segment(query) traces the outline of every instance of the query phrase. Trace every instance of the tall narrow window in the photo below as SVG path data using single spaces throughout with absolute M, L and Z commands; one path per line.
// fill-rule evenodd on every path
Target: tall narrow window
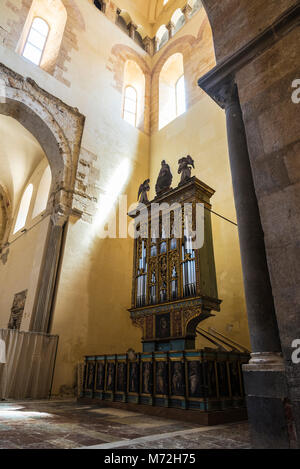
M 125 90 L 124 103 L 124 108 L 123 117 L 125 121 L 129 123 L 135 127 L 136 126 L 137 116 L 137 93 L 135 89 L 131 86 L 127 86 Z
M 32 215 L 32 219 L 38 215 L 46 209 L 51 185 L 52 178 L 50 166 L 48 165 L 44 171 L 44 172 L 40 181 L 38 189 L 34 207 Z
M 186 112 L 186 103 L 185 84 L 184 75 L 182 75 L 178 80 L 176 84 L 175 90 L 176 94 L 176 115 L 179 116 L 184 113 Z
M 28 35 L 22 55 L 31 62 L 37 65 L 40 65 L 49 32 L 49 27 L 46 21 L 41 18 L 36 17 L 33 21 Z
M 175 53 L 167 59 L 161 70 L 159 81 L 159 129 L 161 129 L 186 111 L 186 100 L 185 85 L 184 72 L 183 57 L 181 53 Z
M 33 185 L 29 184 L 24 193 L 22 197 L 16 222 L 14 230 L 14 234 L 24 227 L 26 222 L 27 217 L 31 201 L 33 190 Z

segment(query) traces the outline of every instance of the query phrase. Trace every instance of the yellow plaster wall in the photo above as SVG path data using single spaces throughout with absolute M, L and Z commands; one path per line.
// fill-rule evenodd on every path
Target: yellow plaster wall
M 16 237 L 14 242 L 9 247 L 8 259 L 6 264 L 0 263 L 0 328 L 7 328 L 14 297 L 15 294 L 25 290 L 28 290 L 21 326 L 21 330 L 29 330 L 32 311 L 34 305 L 36 289 L 37 289 L 41 265 L 47 233 L 49 221 L 49 217 L 47 217 L 38 224 L 24 234 Z
M 14 52 L 0 45 L 0 60 L 18 73 L 33 78 L 40 86 L 77 109 L 87 117 L 81 147 L 95 157 L 95 193 L 98 199 L 98 204 L 91 223 L 72 217 L 67 228 L 63 261 L 61 267 L 51 332 L 60 336 L 54 381 L 53 394 L 73 391 L 76 375 L 76 364 L 85 354 L 125 352 L 131 346 L 137 351 L 141 350 L 141 331 L 132 326 L 127 309 L 130 305 L 133 243 L 131 239 L 105 240 L 98 237 L 106 210 L 98 196 L 108 191 L 115 198 L 119 193 L 127 193 L 129 205 L 136 200 L 139 184 L 150 175 L 153 189 L 161 159 L 166 159 L 171 165 L 175 176 L 177 159 L 189 152 L 196 161 L 196 175 L 216 189 L 217 193 L 213 200 L 215 210 L 232 219 L 235 215 L 228 163 L 224 117 L 222 112 L 206 98 L 202 99 L 185 114 L 151 137 L 126 123 L 122 118 L 122 93 L 115 85 L 113 71 L 109 68 L 111 49 L 117 44 L 123 44 L 134 49 L 151 67 L 160 55 L 153 59 L 102 14 L 96 14 L 92 2 L 80 2 L 80 9 L 87 27 L 85 31 L 78 32 L 79 50 L 72 49 L 68 70 L 64 72 L 64 78 L 71 83 L 69 88 L 44 71 L 26 62 Z M 236 228 L 213 218 L 217 272 L 220 298 L 224 300 L 221 312 L 212 324 L 222 332 L 230 328 L 232 337 L 238 338 L 240 342 L 247 342 L 245 314 Z M 196 31 L 195 18 L 188 23 Z M 183 29 L 175 37 L 183 35 Z
M 106 219 L 102 219 L 107 210 L 98 194 L 98 206 L 91 225 L 79 220 L 70 220 L 66 241 L 65 254 L 61 272 L 53 323 L 52 332 L 60 336 L 53 392 L 67 391 L 75 382 L 75 365 L 85 354 L 106 353 L 114 353 L 125 351 L 130 347 L 140 350 L 141 332 L 132 326 L 127 309 L 130 305 L 131 295 L 132 253 L 132 239 L 117 240 L 99 239 L 99 233 Z M 76 106 L 87 117 L 82 144 L 83 148 L 98 156 L 95 165 L 99 171 L 96 183 L 100 194 L 109 192 L 113 199 L 121 193 L 127 193 L 129 205 L 136 200 L 139 183 L 149 175 L 149 136 L 126 123 L 122 118 L 122 93 L 115 88 L 113 73 L 107 68 L 111 51 L 114 45 L 119 43 L 128 45 L 140 53 L 142 51 L 129 38 L 102 15 L 95 15 L 94 7 L 82 9 L 85 21 L 89 26 L 88 31 L 78 38 L 81 49 L 78 54 L 74 52 L 67 77 L 71 84 L 72 106 Z
M 155 182 L 159 172 L 161 160 L 165 159 L 170 165 L 173 175 L 173 188 L 179 183 L 180 177 L 177 173 L 179 158 L 189 154 L 194 158 L 196 170 L 192 173 L 214 189 L 216 193 L 212 199 L 213 210 L 229 220 L 236 222 L 236 218 L 228 153 L 225 114 L 197 85 L 197 79 L 215 65 L 215 59 L 211 31 L 203 7 L 189 21 L 153 58 L 153 68 L 158 71 L 152 90 L 152 123 L 150 176 L 152 189 L 150 194 L 154 196 Z M 237 227 L 212 213 L 212 223 L 219 298 L 223 300 L 220 313 L 216 313 L 216 317 L 208 319 L 200 325 L 206 329 L 214 328 L 226 336 L 250 348 L 241 265 Z M 159 97 L 158 74 L 168 57 L 179 51 L 183 53 L 186 88 L 187 112 L 174 120 L 161 130 L 157 130 L 157 117 L 159 113 Z M 209 345 L 198 338 L 197 347 Z M 189 49 L 188 41 L 193 44 L 197 37 L 197 42 Z
M 28 290 L 21 328 L 25 331 L 29 329 L 42 260 L 43 256 L 49 218 L 39 214 L 32 219 L 32 214 L 40 181 L 48 162 L 40 145 L 34 137 L 16 120 L 10 117 L 0 115 L 0 139 L 2 143 L 0 153 L 0 183 L 5 189 L 10 205 L 11 218 L 8 223 L 9 225 L 8 240 L 10 244 L 8 248 L 3 248 L 3 261 L 0 261 L 0 327 L 6 328 L 9 321 L 14 295 L 24 290 Z M 33 191 L 25 225 L 18 232 L 14 233 L 15 226 L 21 201 L 24 193 L 29 184 L 33 184 Z
M 72 58 L 64 77 L 72 83 L 68 88 L 46 72 L 27 62 L 14 52 L 4 47 L 0 47 L 0 60 L 18 73 L 33 78 L 40 86 L 70 105 L 77 108 L 86 118 L 82 144 L 82 148 L 95 156 L 95 189 L 99 202 L 91 224 L 77 219 L 71 219 L 68 227 L 65 245 L 65 254 L 62 264 L 51 333 L 60 335 L 53 391 L 55 393 L 70 390 L 75 383 L 75 364 L 87 353 L 105 353 L 126 351 L 130 346 L 139 351 L 141 332 L 132 326 L 127 309 L 131 305 L 132 240 L 101 240 L 98 234 L 101 228 L 101 220 L 105 208 L 101 203 L 100 194 L 107 192 L 118 195 L 120 191 L 127 194 L 129 205 L 136 200 L 139 184 L 149 175 L 149 136 L 123 121 L 122 116 L 122 93 L 115 87 L 113 71 L 109 70 L 111 50 L 115 44 L 124 44 L 132 48 L 141 55 L 150 63 L 150 58 L 128 37 L 102 14 L 95 14 L 95 7 L 87 2 L 80 4 L 81 13 L 88 28 L 79 34 L 77 39 L 80 46 L 78 51 L 72 50 Z
M 177 187 L 181 177 L 177 174 L 178 164 L 178 159 L 189 154 L 194 158 L 196 169 L 193 174 L 217 191 L 212 200 L 213 210 L 236 223 L 236 216 L 233 197 L 227 142 L 225 116 L 222 110 L 208 97 L 203 95 L 202 99 L 184 114 L 153 135 L 151 141 L 151 165 L 150 169 L 151 189 L 151 197 L 155 196 L 154 190 L 155 182 L 159 172 L 161 160 L 165 159 L 170 165 L 173 176 L 173 182 L 172 187 Z M 216 313 L 216 317 L 209 319 L 200 324 L 206 329 L 212 327 L 225 335 L 248 347 L 249 341 L 243 286 L 237 227 L 222 219 L 212 213 L 212 223 L 219 298 L 223 300 L 220 313 Z M 198 341 L 197 346 L 201 347 L 201 341 Z

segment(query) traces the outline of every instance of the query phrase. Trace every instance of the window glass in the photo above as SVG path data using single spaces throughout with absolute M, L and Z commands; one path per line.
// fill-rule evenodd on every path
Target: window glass
M 42 56 L 45 46 L 47 38 L 49 31 L 49 27 L 47 23 L 43 19 L 39 18 L 35 18 L 33 21 L 23 52 L 23 56 L 34 64 L 39 65 L 41 61 Z
M 26 189 L 22 197 L 16 222 L 14 230 L 14 234 L 24 227 L 26 222 L 27 217 L 31 201 L 33 190 L 33 186 L 31 183 Z

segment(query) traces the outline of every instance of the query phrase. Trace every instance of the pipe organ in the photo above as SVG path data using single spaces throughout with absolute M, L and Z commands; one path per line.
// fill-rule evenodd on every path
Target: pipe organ
M 136 222 L 137 237 L 134 242 L 134 255 L 132 297 L 132 304 L 129 310 L 133 324 L 142 329 L 143 352 L 195 349 L 196 325 L 212 315 L 212 311 L 219 311 L 221 302 L 218 298 L 211 223 L 210 200 L 215 191 L 198 179 L 194 177 L 175 188 L 162 193 L 152 201 L 129 214 Z M 203 237 L 203 245 L 195 247 L 193 236 L 197 229 Z M 143 227 L 139 226 L 139 216 L 143 211 L 145 222 Z M 202 207 L 202 215 L 199 220 L 197 205 Z M 153 211 L 153 206 L 166 207 L 165 211 L 157 209 Z M 178 210 L 180 214 L 180 225 L 178 229 Z M 190 216 L 186 212 L 186 207 L 190 208 Z

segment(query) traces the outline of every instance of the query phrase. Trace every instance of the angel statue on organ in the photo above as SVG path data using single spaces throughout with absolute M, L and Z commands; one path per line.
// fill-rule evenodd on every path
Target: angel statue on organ
M 190 155 L 187 155 L 187 157 L 180 158 L 178 162 L 179 166 L 178 170 L 178 174 L 181 174 L 181 177 L 180 184 L 182 184 L 191 178 L 191 168 L 195 168 L 194 163 L 194 161 Z
M 150 184 L 150 179 L 147 179 L 141 184 L 138 193 L 138 201 L 143 204 L 145 204 L 149 203 L 147 192 L 149 192 L 150 188 L 149 182 Z

